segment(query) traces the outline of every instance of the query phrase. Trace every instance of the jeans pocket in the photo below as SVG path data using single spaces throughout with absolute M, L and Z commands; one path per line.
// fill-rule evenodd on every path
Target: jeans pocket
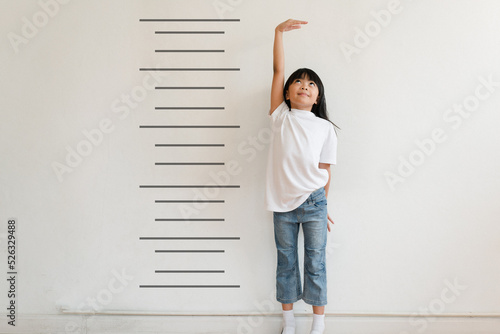
M 324 194 L 321 196 L 319 196 L 314 199 L 313 205 L 317 207 L 327 206 L 327 200 Z

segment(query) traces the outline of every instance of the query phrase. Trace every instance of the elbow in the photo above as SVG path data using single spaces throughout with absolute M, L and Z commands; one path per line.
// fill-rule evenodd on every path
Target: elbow
M 325 169 L 329 171 L 330 173 L 330 164 L 324 163 L 319 163 L 319 166 L 317 166 L 321 169 Z

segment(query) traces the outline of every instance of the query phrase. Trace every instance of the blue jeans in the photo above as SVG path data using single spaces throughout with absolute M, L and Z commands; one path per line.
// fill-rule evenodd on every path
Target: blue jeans
M 316 306 L 323 306 L 327 304 L 327 282 L 326 278 L 325 253 L 327 238 L 327 203 L 324 188 L 320 188 L 312 193 L 305 202 L 293 211 L 285 212 L 274 212 L 273 215 L 276 247 L 277 247 L 276 295 L 277 301 L 284 304 L 293 303 L 301 299 L 308 304 Z M 304 239 L 304 289 L 302 293 L 300 269 L 299 271 L 297 242 L 300 224 L 302 224 Z

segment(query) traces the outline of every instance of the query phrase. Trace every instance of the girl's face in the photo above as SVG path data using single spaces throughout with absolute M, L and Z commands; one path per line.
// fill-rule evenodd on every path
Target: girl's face
M 291 82 L 286 93 L 286 97 L 290 102 L 291 108 L 296 109 L 303 110 L 307 110 L 311 111 L 314 104 L 318 103 L 319 94 L 319 90 L 316 83 L 305 76 L 304 78 L 295 79 L 295 80 Z

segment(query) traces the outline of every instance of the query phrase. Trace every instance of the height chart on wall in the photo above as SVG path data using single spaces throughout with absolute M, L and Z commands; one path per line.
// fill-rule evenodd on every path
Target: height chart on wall
M 237 150 L 242 139 L 241 108 L 237 103 L 239 87 L 247 70 L 241 63 L 241 49 L 237 46 L 241 36 L 242 19 L 235 14 L 233 7 L 215 7 L 211 12 L 198 10 L 194 7 L 180 13 L 160 10 L 145 11 L 137 19 L 141 50 L 136 54 L 138 67 L 132 70 L 147 78 L 154 87 L 149 95 L 147 104 L 140 106 L 141 117 L 137 118 L 135 135 L 141 144 L 135 147 L 147 153 L 146 163 L 148 172 L 140 175 L 137 194 L 139 203 L 147 203 L 147 209 L 141 219 L 138 239 L 140 271 L 136 284 L 139 295 L 183 298 L 192 301 L 185 306 L 188 310 L 190 303 L 201 304 L 207 299 L 229 300 L 241 295 L 245 288 L 241 268 L 242 231 L 241 226 L 244 212 L 235 212 L 235 201 L 245 198 L 246 184 L 240 184 L 244 173 L 243 161 Z
M 255 11 L 242 1 L 171 0 L 62 2 L 56 1 L 12 6 L 2 53 L 12 66 L 11 80 L 2 81 L 8 113 L 3 112 L 3 138 L 20 138 L 1 147 L 9 158 L 2 161 L 10 177 L 1 179 L 4 191 L 3 203 L 11 208 L 6 219 L 16 222 L 16 237 L 26 245 L 44 244 L 43 250 L 23 257 L 24 248 L 16 248 L 16 258 L 24 259 L 15 267 L 18 277 L 38 277 L 38 285 L 25 286 L 18 296 L 30 296 L 30 301 L 16 300 L 28 312 L 83 314 L 115 312 L 132 313 L 136 312 L 196 314 L 244 312 L 255 308 L 255 301 L 269 301 L 273 292 L 274 251 L 271 214 L 265 210 L 263 197 L 266 154 L 271 134 L 267 117 L 272 33 L 266 31 L 257 39 L 250 28 Z M 27 200 L 33 204 L 28 208 L 22 204 Z
M 228 140 L 241 126 L 237 124 L 228 124 L 221 115 L 238 111 L 229 109 L 224 105 L 227 101 L 220 92 L 228 89 L 226 75 L 236 75 L 241 69 L 235 64 L 227 64 L 218 54 L 227 53 L 223 46 L 229 42 L 223 38 L 230 34 L 234 24 L 238 24 L 241 19 L 207 18 L 193 11 L 190 18 L 171 16 L 140 19 L 146 33 L 158 35 L 153 44 L 141 46 L 146 50 L 167 56 L 162 66 L 147 64 L 139 70 L 160 78 L 160 82 L 155 85 L 155 107 L 151 112 L 159 115 L 152 117 L 155 121 L 140 125 L 140 136 L 148 139 L 149 144 L 155 147 L 154 163 L 157 177 L 150 177 L 139 186 L 145 192 L 157 188 L 154 201 L 163 215 L 154 218 L 154 222 L 145 222 L 145 226 L 164 225 L 167 236 L 157 233 L 140 236 L 146 248 L 151 249 L 164 265 L 158 268 L 150 268 L 156 274 L 147 281 L 140 282 L 140 288 L 160 289 L 229 288 L 241 288 L 239 283 L 225 277 L 226 267 L 231 265 L 231 261 L 224 257 L 227 243 L 238 243 L 240 236 L 214 234 L 209 227 L 213 223 L 222 225 L 235 224 L 224 216 L 224 205 L 228 196 L 240 197 L 240 185 L 229 182 L 232 172 L 237 172 L 234 165 L 221 159 Z M 217 207 L 218 216 L 214 217 L 196 214 L 207 205 Z M 209 226 L 193 233 L 187 224 Z M 221 171 L 210 171 L 206 166 L 220 166 Z M 181 117 L 185 111 L 194 111 L 189 118 Z M 203 258 L 203 261 L 193 261 L 190 257 Z M 212 176 L 211 182 L 206 182 L 206 174 Z M 222 45 L 220 49 L 210 47 L 214 45 Z M 161 227 L 150 230 L 160 232 Z M 224 120 L 217 124 L 212 120 Z M 221 65 L 214 68 L 214 63 Z M 228 189 L 227 193 L 219 190 Z M 174 72 L 178 75 L 169 75 Z

